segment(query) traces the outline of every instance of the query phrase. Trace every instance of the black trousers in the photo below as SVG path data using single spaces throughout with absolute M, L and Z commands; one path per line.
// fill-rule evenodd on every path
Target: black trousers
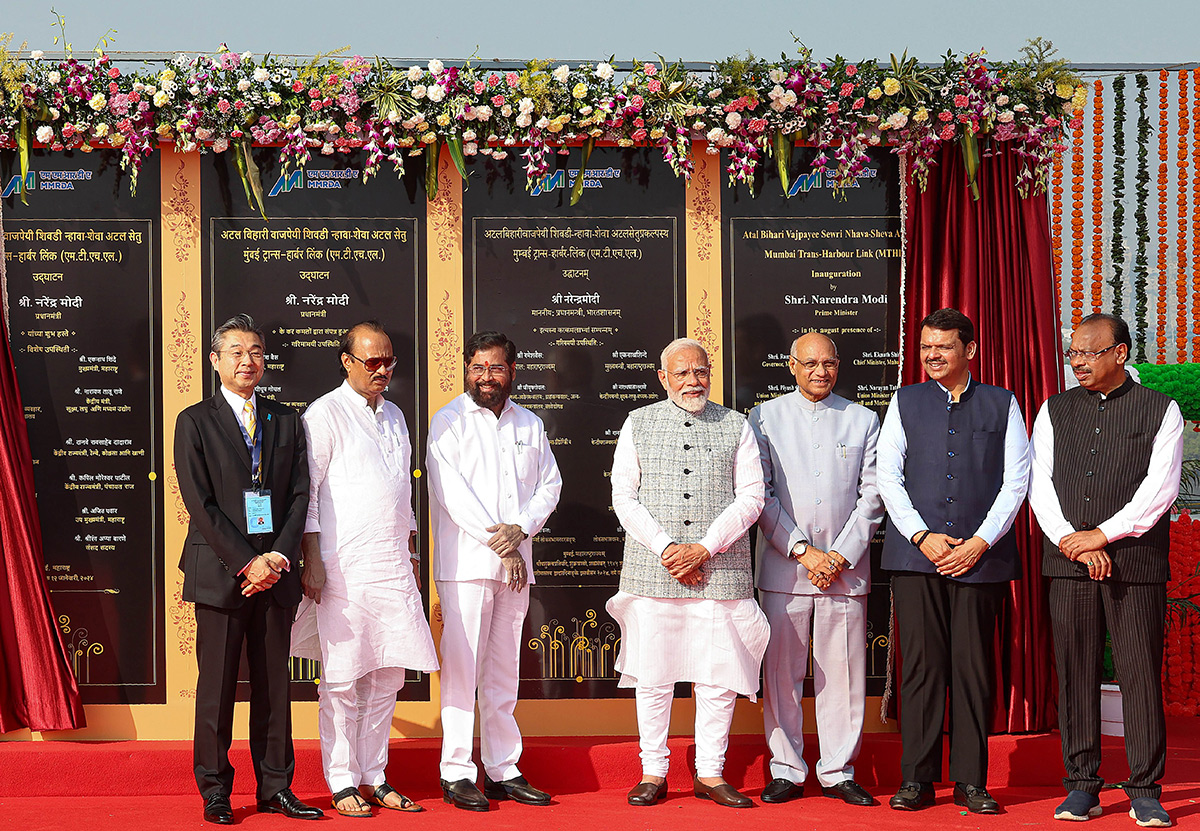
M 985 787 L 988 765 L 987 735 L 991 712 L 993 677 L 992 654 L 995 625 L 1009 584 L 1005 583 L 965 583 L 937 575 L 910 572 L 893 575 L 892 587 L 902 665 L 900 691 L 902 752 L 901 771 L 903 780 L 927 783 L 941 781 L 943 730 L 948 689 L 950 708 L 949 730 L 950 742 L 949 774 L 952 781 Z
M 231 794 L 235 772 L 227 757 L 231 742 L 236 686 L 243 644 L 246 648 L 250 687 L 249 735 L 251 756 L 257 783 L 256 798 L 266 801 L 291 784 L 294 768 L 289 687 L 289 664 L 290 632 L 296 607 L 279 607 L 269 591 L 254 594 L 240 609 L 230 610 L 196 604 L 198 676 L 197 680 L 194 743 L 194 773 L 200 793 L 205 799 L 216 793 Z
M 1059 686 L 1059 719 L 1066 788 L 1098 795 L 1101 788 L 1100 685 L 1105 631 L 1110 632 L 1114 663 L 1122 698 L 1125 745 L 1131 775 L 1124 790 L 1130 798 L 1149 797 L 1160 799 L 1166 744 L 1161 678 L 1167 593 L 1164 584 L 1139 584 L 1081 578 L 1054 578 L 1050 581 L 1049 602 Z

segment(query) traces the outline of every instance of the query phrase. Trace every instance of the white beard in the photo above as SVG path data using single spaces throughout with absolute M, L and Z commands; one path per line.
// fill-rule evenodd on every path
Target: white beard
M 708 400 L 708 395 L 705 391 L 703 396 L 698 398 L 692 397 L 684 397 L 683 393 L 692 390 L 688 389 L 678 391 L 668 390 L 668 397 L 675 405 L 688 412 L 693 414 L 698 413 L 703 410 Z

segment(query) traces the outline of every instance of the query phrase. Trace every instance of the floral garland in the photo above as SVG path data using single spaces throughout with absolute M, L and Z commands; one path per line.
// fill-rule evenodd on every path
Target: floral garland
M 1084 178 L 1082 108 L 1077 108 L 1074 112 L 1072 120 L 1071 166 L 1071 196 L 1072 200 L 1071 239 L 1072 267 L 1071 294 L 1071 323 L 1074 330 L 1079 324 L 1083 315 L 1083 244 L 1084 222 L 1083 206 L 1084 194 Z
M 1126 77 L 1118 74 L 1113 81 L 1114 106 L 1113 121 L 1113 149 L 1114 161 L 1112 185 L 1112 235 L 1110 253 L 1113 275 L 1109 283 L 1112 290 L 1112 313 L 1122 317 L 1124 305 L 1124 264 L 1126 255 L 1124 240 L 1125 206 L 1124 208 L 1126 151 L 1124 127 L 1126 115 Z
M 922 186 L 943 145 L 960 143 L 969 166 L 1001 142 L 1011 142 L 1020 159 L 1018 186 L 1022 195 L 1044 192 L 1052 157 L 1062 149 L 1064 113 L 1078 106 L 1078 78 L 1044 40 L 1031 41 L 1023 60 L 989 65 L 980 51 L 959 59 L 950 53 L 939 68 L 923 67 L 907 56 L 882 65 L 870 60 L 853 64 L 840 57 L 817 63 L 803 46 L 798 58 L 769 63 L 751 58 L 718 62 L 705 77 L 688 72 L 682 63 L 638 62 L 620 79 L 611 60 L 575 65 L 530 61 L 522 71 L 490 72 L 470 63 L 451 67 L 438 60 L 406 68 L 356 56 L 319 55 L 304 66 L 222 48 L 212 55 L 179 55 L 161 67 L 123 73 L 103 51 L 88 59 L 49 59 L 41 52 L 10 51 L 0 38 L 0 147 L 18 147 L 26 160 L 31 146 L 88 151 L 100 147 L 120 148 L 134 184 L 142 159 L 165 140 L 186 151 L 235 153 L 249 192 L 257 177 L 249 151 L 251 144 L 279 146 L 281 166 L 303 166 L 313 155 L 367 150 L 364 179 L 377 175 L 385 162 L 402 175 L 404 154 L 436 154 L 444 144 L 461 171 L 466 156 L 521 153 L 529 188 L 550 171 L 552 154 L 582 145 L 585 156 L 597 141 L 656 146 L 677 176 L 691 176 L 691 141 L 707 136 L 711 152 L 728 149 L 730 179 L 749 184 L 761 159 L 773 155 L 784 171 L 795 141 L 804 140 L 818 147 L 816 166 L 837 187 L 851 186 L 863 171 L 869 146 L 886 146 L 910 159 L 915 181 Z
M 1145 347 L 1147 335 L 1148 299 L 1148 267 L 1147 250 L 1149 239 L 1147 202 L 1149 181 L 1148 146 L 1150 123 L 1147 113 L 1147 102 L 1149 80 L 1147 75 L 1141 73 L 1134 78 L 1138 91 L 1135 101 L 1138 107 L 1137 138 L 1137 154 L 1138 164 L 1135 179 L 1135 222 L 1136 246 L 1133 266 L 1135 302 L 1135 322 L 1137 351 L 1136 360 L 1144 363 L 1147 359 Z
M 1104 233 L 1103 210 L 1104 184 L 1103 162 L 1104 152 L 1104 139 L 1103 82 L 1098 78 L 1094 83 L 1093 110 L 1092 122 L 1093 126 L 1092 205 L 1092 250 L 1091 254 L 1093 274 L 1091 311 L 1094 313 L 1102 311 L 1103 269 L 1103 245 Z
M 1168 242 L 1167 231 L 1168 224 L 1167 213 L 1167 191 L 1169 176 L 1169 121 L 1168 117 L 1169 73 L 1165 69 L 1159 71 L 1159 118 L 1158 137 L 1159 163 L 1157 184 L 1158 188 L 1158 235 L 1157 264 L 1158 268 L 1157 295 L 1157 330 L 1156 335 L 1157 363 L 1165 363 L 1166 351 L 1167 287 L 1166 283 Z
M 1192 224 L 1193 278 L 1192 305 L 1194 315 L 1200 310 L 1200 68 L 1193 69 L 1193 111 L 1192 115 L 1193 135 L 1193 166 L 1196 172 L 1193 178 Z M 1200 335 L 1193 335 L 1192 361 L 1200 364 Z
M 1188 72 L 1181 69 L 1178 73 L 1179 97 L 1179 108 L 1177 124 L 1178 138 L 1177 161 L 1178 180 L 1177 206 L 1178 212 L 1176 293 L 1177 297 L 1176 320 L 1177 363 L 1187 363 L 1187 337 L 1188 327 L 1187 318 L 1188 282 L 1186 277 L 1188 264 L 1187 251 L 1188 224 L 1187 219 L 1188 197 L 1188 172 L 1189 154 L 1188 139 L 1190 131 L 1188 100 Z
M 1051 186 L 1051 248 L 1053 264 L 1056 309 L 1062 310 L 1062 268 L 1063 264 L 1062 247 L 1063 212 L 1063 165 L 1062 154 L 1056 154 L 1052 165 Z

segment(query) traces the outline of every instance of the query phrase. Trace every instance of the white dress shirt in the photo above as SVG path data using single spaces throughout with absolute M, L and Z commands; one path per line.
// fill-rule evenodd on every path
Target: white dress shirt
M 1140 536 L 1146 533 L 1170 507 L 1178 495 L 1180 484 L 1179 473 L 1182 457 L 1182 436 L 1184 424 L 1178 404 L 1173 400 L 1169 403 L 1153 442 L 1147 474 L 1128 503 L 1097 527 L 1110 542 L 1131 536 Z M 1032 471 L 1029 501 L 1040 526 L 1049 540 L 1057 547 L 1064 536 L 1077 531 L 1064 517 L 1053 480 L 1054 442 L 1053 427 L 1046 403 L 1040 409 L 1034 423 L 1032 443 Z
M 762 510 L 764 498 L 764 484 L 756 439 L 748 424 L 744 421 L 735 455 L 734 482 L 734 500 L 713 521 L 699 542 L 712 556 L 726 551 L 754 522 Z M 614 510 L 626 533 L 655 553 L 660 554 L 674 541 L 638 499 L 641 471 L 632 434 L 634 428 L 628 417 L 621 429 L 615 450 L 611 476 Z
M 310 481 L 310 497 L 305 533 L 318 533 L 326 580 L 319 605 L 306 598 L 302 601 L 293 630 L 293 654 L 321 659 L 323 666 L 323 681 L 335 684 L 353 681 L 381 668 L 398 667 L 427 671 L 439 668 L 410 558 L 409 537 L 416 527 L 411 490 L 411 444 L 403 415 L 396 405 L 382 398 L 375 409 L 346 382 L 311 404 L 303 416 L 307 439 Z
M 431 511 L 435 551 L 433 565 L 434 579 L 444 581 L 489 579 L 503 581 L 506 573 L 499 556 L 486 544 L 493 534 L 485 529 L 500 523 L 518 525 L 528 536 L 517 547 L 526 564 L 530 583 L 534 582 L 531 538 L 541 530 L 558 503 L 563 482 L 540 417 L 508 399 L 498 417 L 463 393 L 437 412 L 431 421 L 426 466 L 430 477 Z
M 1004 441 L 1004 467 L 1001 487 L 981 525 L 972 533 L 963 537 L 978 536 L 992 547 L 1011 527 L 1029 489 L 1029 445 L 1024 420 L 1014 396 L 1010 402 Z M 907 445 L 897 394 L 893 395 L 883 422 L 878 443 L 877 472 L 878 486 L 889 517 L 903 536 L 908 539 L 931 527 L 915 509 L 905 487 L 904 469 Z M 940 387 L 946 392 L 948 401 L 954 401 L 951 392 L 939 383 Z M 968 387 L 975 381 L 968 376 Z

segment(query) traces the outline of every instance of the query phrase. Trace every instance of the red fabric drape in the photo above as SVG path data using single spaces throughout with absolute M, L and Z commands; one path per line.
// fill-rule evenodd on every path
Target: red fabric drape
M 1059 389 L 1061 336 L 1056 305 L 1047 206 L 1045 197 L 1020 198 L 1015 185 L 1018 160 L 1006 144 L 995 155 L 982 160 L 978 173 L 980 200 L 974 201 L 958 147 L 946 149 L 930 174 L 924 194 L 909 184 L 906 224 L 907 298 L 901 349 L 904 361 L 901 383 L 910 384 L 926 380 L 919 359 L 919 323 L 926 314 L 941 307 L 955 307 L 974 321 L 979 352 L 970 369 L 978 380 L 1013 391 L 1030 430 L 1039 406 Z M 1024 506 L 1015 525 L 1024 578 L 1012 584 L 1009 603 L 997 629 L 997 691 L 993 730 L 1013 732 L 1048 730 L 1056 724 L 1056 700 L 1051 635 L 1041 563 L 1042 536 L 1028 507 Z
M 45 577 L 41 534 L 33 480 L 31 453 L 9 340 L 5 316 L 0 317 L 0 669 L 0 733 L 28 727 L 36 731 L 74 729 L 85 725 L 82 704 L 51 605 Z M 3 217 L 0 213 L 0 287 L 4 284 Z

